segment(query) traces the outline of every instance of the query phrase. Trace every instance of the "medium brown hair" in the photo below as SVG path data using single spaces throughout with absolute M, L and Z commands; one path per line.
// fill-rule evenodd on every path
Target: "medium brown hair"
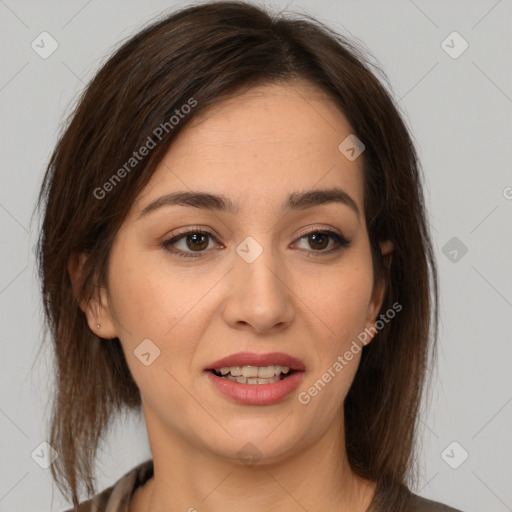
M 139 192 L 143 189 L 179 132 L 203 110 L 256 85 L 304 80 L 326 92 L 347 118 L 353 132 L 364 143 L 363 164 L 365 218 L 371 246 L 375 279 L 384 279 L 387 286 L 381 313 L 397 302 L 403 307 L 396 319 L 387 323 L 363 349 L 360 365 L 344 404 L 348 460 L 354 470 L 361 476 L 378 482 L 386 509 L 403 510 L 399 490 L 412 478 L 419 407 L 428 372 L 429 356 L 434 356 L 437 336 L 437 274 L 426 217 L 418 159 L 412 139 L 394 101 L 373 72 L 386 76 L 356 45 L 308 15 L 276 15 L 250 4 L 228 1 L 191 6 L 177 11 L 141 30 L 113 53 L 83 92 L 50 158 L 36 207 L 44 209 L 37 253 L 47 331 L 51 334 L 55 365 L 55 388 L 49 442 L 59 455 L 50 470 L 62 494 L 77 506 L 82 484 L 89 495 L 95 494 L 93 471 L 100 438 L 104 437 L 116 412 L 141 410 L 141 396 L 125 360 L 119 339 L 102 340 L 89 329 L 86 317 L 78 304 L 89 300 L 106 281 L 108 259 L 114 237 Z M 198 104 L 174 126 L 168 128 L 152 150 L 101 199 L 92 192 L 109 181 L 150 138 L 156 140 L 153 132 L 193 98 Z M 73 289 L 67 266 L 71 257 L 81 252 L 87 255 L 78 292 Z M 394 255 L 389 269 L 382 260 L 378 243 L 385 240 L 394 242 Z

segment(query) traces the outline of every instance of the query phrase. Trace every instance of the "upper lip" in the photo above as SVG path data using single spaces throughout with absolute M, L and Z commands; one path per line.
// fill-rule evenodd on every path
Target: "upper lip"
M 304 371 L 305 369 L 304 363 L 299 359 L 288 354 L 276 352 L 272 353 L 261 354 L 250 352 L 239 352 L 220 359 L 210 364 L 205 370 L 212 370 L 219 369 L 223 367 L 242 366 L 256 366 L 260 367 L 274 365 L 288 366 L 291 370 Z

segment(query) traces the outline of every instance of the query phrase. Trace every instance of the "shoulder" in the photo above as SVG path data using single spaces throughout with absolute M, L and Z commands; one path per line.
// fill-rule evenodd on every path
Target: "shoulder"
M 463 512 L 446 504 L 422 497 L 410 491 L 405 485 L 381 481 L 377 487 L 373 500 L 366 512 L 387 512 L 391 510 L 403 512 Z
M 109 487 L 94 496 L 89 500 L 81 502 L 77 508 L 66 510 L 62 512 L 128 512 L 130 500 L 135 490 L 153 476 L 153 460 L 148 460 L 133 468 L 122 476 L 119 480 Z
M 459 510 L 439 502 L 434 501 L 424 498 L 412 493 L 409 493 L 408 508 L 408 512 L 463 512 Z

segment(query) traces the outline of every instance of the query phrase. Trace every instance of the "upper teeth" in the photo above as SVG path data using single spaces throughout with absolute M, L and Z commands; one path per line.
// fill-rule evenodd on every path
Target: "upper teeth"
M 263 367 L 253 366 L 241 366 L 224 367 L 215 370 L 223 375 L 230 374 L 235 377 L 242 376 L 246 378 L 271 378 L 275 376 L 278 376 L 282 373 L 289 373 L 290 367 L 278 365 L 272 365 Z

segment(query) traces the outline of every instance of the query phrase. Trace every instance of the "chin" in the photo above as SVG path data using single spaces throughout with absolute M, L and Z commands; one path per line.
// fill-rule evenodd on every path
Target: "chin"
M 207 451 L 232 463 L 237 463 L 244 466 L 265 465 L 276 464 L 289 458 L 294 451 L 301 451 L 295 436 L 290 436 L 290 429 L 285 429 L 280 435 L 274 431 L 276 424 L 270 427 L 266 421 L 260 428 L 252 422 L 249 430 L 246 424 L 238 431 L 228 425 L 224 426 L 233 437 L 225 433 L 217 442 L 212 443 L 212 435 L 208 436 L 203 445 L 203 451 Z M 281 437 L 286 432 L 286 438 Z

